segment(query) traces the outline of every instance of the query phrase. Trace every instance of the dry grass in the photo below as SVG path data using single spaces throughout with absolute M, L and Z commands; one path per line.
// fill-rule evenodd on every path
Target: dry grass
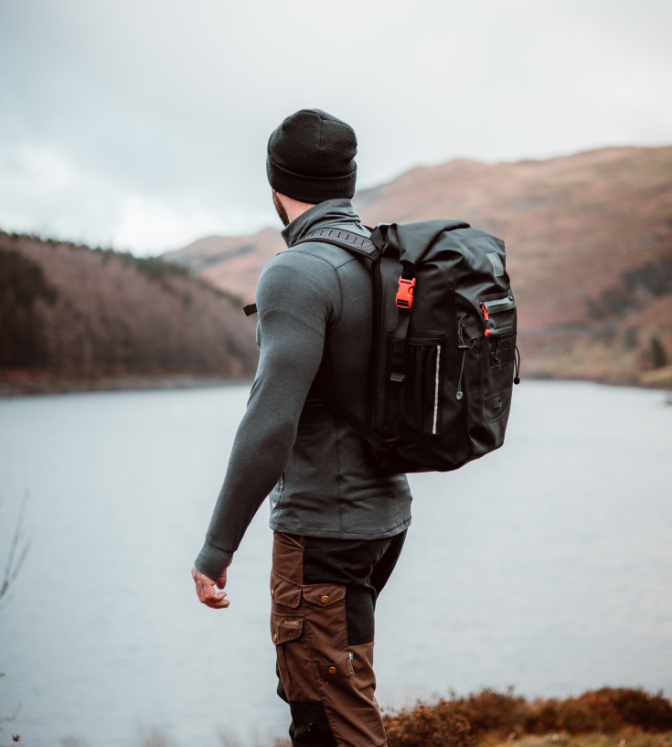
M 436 704 L 418 703 L 415 707 L 384 715 L 389 747 L 489 747 L 523 740 L 530 747 L 540 747 L 557 742 L 560 747 L 575 746 L 578 736 L 599 735 L 591 738 L 619 737 L 614 747 L 635 747 L 632 735 L 638 734 L 642 747 L 667 747 L 672 731 L 672 704 L 660 694 L 652 695 L 640 689 L 618 688 L 602 688 L 576 697 L 528 700 L 509 691 L 502 693 L 487 689 L 463 698 L 440 699 Z M 661 736 L 652 742 L 645 739 L 656 734 Z M 603 747 L 612 747 L 612 742 L 605 742 Z M 632 736 L 620 736 L 626 732 Z
M 672 731 L 661 733 L 651 733 L 645 732 L 640 729 L 630 728 L 613 734 L 607 734 L 595 732 L 584 735 L 570 735 L 563 732 L 544 735 L 530 735 L 518 739 L 512 735 L 506 740 L 484 738 L 479 742 L 480 747 L 509 747 L 514 741 L 521 747 L 672 747 Z

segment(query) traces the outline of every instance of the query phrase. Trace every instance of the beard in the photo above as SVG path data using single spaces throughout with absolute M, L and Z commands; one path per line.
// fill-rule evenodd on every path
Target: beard
M 273 199 L 273 203 L 277 213 L 284 226 L 286 227 L 289 225 L 290 221 L 289 217 L 284 207 L 280 201 L 278 197 L 276 192 L 272 192 Z

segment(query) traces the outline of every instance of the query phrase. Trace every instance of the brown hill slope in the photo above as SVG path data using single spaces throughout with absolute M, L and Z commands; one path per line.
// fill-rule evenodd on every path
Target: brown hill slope
M 543 376 L 599 378 L 627 382 L 653 380 L 660 375 L 646 371 L 672 358 L 672 147 L 656 148 L 609 148 L 543 161 L 489 164 L 459 159 L 440 166 L 416 168 L 385 185 L 358 193 L 354 205 L 365 223 L 413 221 L 439 217 L 459 218 L 502 237 L 507 243 L 508 268 L 520 307 L 520 342 L 525 372 Z M 164 257 L 203 275 L 220 287 L 252 300 L 256 278 L 266 261 L 284 246 L 278 233 L 269 229 L 253 236 L 222 239 L 213 236 Z
M 246 321 L 236 300 L 174 266 L 156 259 L 140 260 L 131 256 L 74 245 L 0 233 L 0 372 L 11 379 L 16 379 L 16 371 L 43 371 L 61 376 L 84 378 L 124 374 L 181 374 L 238 376 L 254 373 L 257 356 L 253 322 Z

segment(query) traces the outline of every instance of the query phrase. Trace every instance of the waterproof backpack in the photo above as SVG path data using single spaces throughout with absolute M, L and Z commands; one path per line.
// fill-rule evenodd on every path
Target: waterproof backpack
M 298 243 L 317 241 L 334 244 L 367 259 L 372 269 L 374 308 L 370 390 L 372 407 L 369 422 L 362 421 L 336 398 L 328 386 L 318 387 L 319 396 L 330 409 L 342 417 L 371 445 L 379 467 L 396 472 L 450 471 L 503 445 L 510 408 L 513 382 L 518 383 L 519 359 L 516 344 L 517 317 L 516 304 L 505 267 L 504 241 L 457 220 L 435 220 L 408 224 L 379 224 L 369 238 L 337 228 L 320 229 L 305 236 Z

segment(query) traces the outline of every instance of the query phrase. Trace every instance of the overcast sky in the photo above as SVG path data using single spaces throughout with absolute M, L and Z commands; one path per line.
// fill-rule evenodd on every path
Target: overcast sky
M 182 246 L 203 235 L 252 232 L 279 223 L 272 209 L 265 172 L 266 145 L 270 132 L 284 117 L 300 108 L 319 107 L 351 123 L 359 139 L 359 187 L 374 186 L 418 164 L 434 164 L 460 156 L 489 161 L 541 158 L 612 144 L 672 144 L 672 2 L 668 0 L 338 0 L 187 0 L 0 0 L 0 228 L 54 235 L 148 254 Z

